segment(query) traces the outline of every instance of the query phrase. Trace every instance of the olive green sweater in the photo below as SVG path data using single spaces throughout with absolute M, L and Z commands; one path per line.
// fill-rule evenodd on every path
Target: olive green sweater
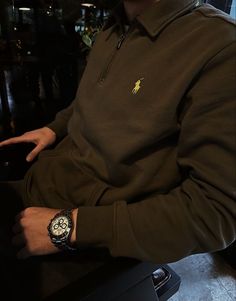
M 59 208 L 78 207 L 77 234 L 78 247 L 107 247 L 112 256 L 125 256 L 162 263 L 174 261 L 193 253 L 215 251 L 225 247 L 236 239 L 236 159 L 235 154 L 236 106 L 235 42 L 236 33 L 234 24 L 226 14 L 208 5 L 197 7 L 195 0 L 164 0 L 154 4 L 136 19 L 125 34 L 119 14 L 111 18 L 97 38 L 93 48 L 75 100 L 69 108 L 59 113 L 49 126 L 62 140 L 55 149 L 44 151 L 25 177 L 26 204 Z

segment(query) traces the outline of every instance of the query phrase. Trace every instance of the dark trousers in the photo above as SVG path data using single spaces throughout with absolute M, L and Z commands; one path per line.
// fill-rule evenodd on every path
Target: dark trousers
M 47 297 L 52 295 L 65 287 L 71 283 L 80 279 L 89 273 L 95 270 L 101 266 L 106 262 L 110 260 L 109 255 L 105 252 L 99 252 L 96 250 L 79 251 L 75 253 L 61 253 L 54 255 L 34 257 L 24 260 L 16 260 L 16 251 L 11 244 L 12 234 L 12 228 L 14 221 L 15 215 L 23 209 L 21 198 L 17 185 L 10 183 L 0 183 L 1 216 L 0 219 L 0 252 L 1 256 L 0 263 L 1 279 L 0 284 L 1 292 L 1 296 L 7 296 L 6 300 L 10 301 L 24 298 L 24 300 L 31 301 L 42 300 Z M 76 296 L 67 296 L 75 299 Z

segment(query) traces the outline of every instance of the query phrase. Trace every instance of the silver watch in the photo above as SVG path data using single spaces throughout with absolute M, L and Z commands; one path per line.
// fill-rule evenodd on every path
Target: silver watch
M 56 214 L 51 220 L 47 228 L 48 228 L 48 234 L 50 238 L 52 243 L 58 248 L 63 250 L 67 250 L 71 251 L 72 250 L 76 250 L 76 248 L 72 247 L 70 244 L 70 240 L 74 226 L 72 216 L 72 209 L 65 209 Z

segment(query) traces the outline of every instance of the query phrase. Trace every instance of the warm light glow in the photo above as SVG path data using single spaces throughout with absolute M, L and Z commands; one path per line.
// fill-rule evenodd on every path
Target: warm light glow
M 88 7 L 97 7 L 93 4 L 89 3 L 81 3 L 81 6 Z
M 30 11 L 32 9 L 30 8 L 24 7 L 20 7 L 19 10 L 26 11 Z

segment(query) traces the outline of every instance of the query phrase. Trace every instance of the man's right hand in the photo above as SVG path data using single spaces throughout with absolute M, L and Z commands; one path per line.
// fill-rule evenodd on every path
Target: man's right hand
M 54 131 L 47 127 L 44 127 L 39 129 L 24 133 L 23 135 L 16 137 L 11 138 L 6 140 L 2 142 L 0 142 L 0 147 L 6 146 L 18 143 L 32 143 L 36 145 L 36 146 L 27 156 L 25 160 L 29 162 L 33 160 L 42 150 L 51 145 L 56 141 L 56 135 Z

